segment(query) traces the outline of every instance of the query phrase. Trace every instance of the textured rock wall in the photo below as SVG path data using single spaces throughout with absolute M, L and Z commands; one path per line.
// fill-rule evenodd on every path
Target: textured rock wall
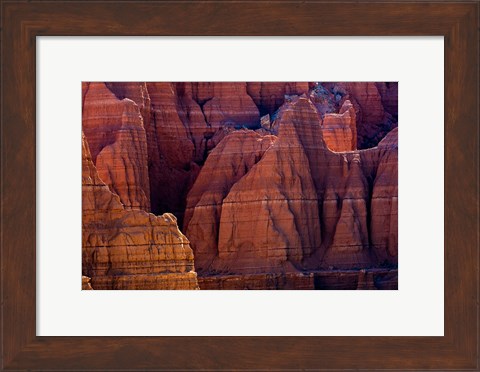
M 357 146 L 356 117 L 354 106 L 347 99 L 343 104 L 338 114 L 332 113 L 326 113 L 323 118 L 322 131 L 324 140 L 329 149 L 335 152 L 340 152 L 356 150 Z
M 126 208 L 148 210 L 150 209 L 150 191 L 148 171 L 147 143 L 145 130 L 141 113 L 138 105 L 129 98 L 119 99 L 110 91 L 104 83 L 89 83 L 85 88 L 82 121 L 83 132 L 91 145 L 91 154 L 99 175 L 109 188 L 119 196 L 122 203 Z
M 254 127 L 259 125 L 260 117 L 258 109 L 251 97 L 247 93 L 247 83 L 235 83 L 235 84 L 219 82 L 220 83 L 211 83 L 212 87 L 212 96 L 203 106 L 205 117 L 210 126 L 217 128 L 227 125 L 242 127 Z
M 285 101 L 285 95 L 301 95 L 309 91 L 309 82 L 251 82 L 247 84 L 247 92 L 253 99 L 260 111 L 262 115 L 268 114 L 272 115 Z
M 196 152 L 202 150 L 195 150 L 195 131 L 190 129 L 190 123 L 193 128 L 207 128 L 202 115 L 195 115 L 195 102 L 185 99 L 180 102 L 176 92 L 176 87 L 174 83 L 146 83 L 151 102 L 151 116 L 150 125 L 147 131 L 150 187 L 152 191 L 151 200 L 152 211 L 156 214 L 167 212 L 173 213 L 177 218 L 182 219 L 185 206 L 185 196 L 196 175 L 197 165 L 194 161 Z M 182 115 L 186 115 L 179 109 L 183 107 L 186 112 L 192 112 L 191 120 L 187 122 L 182 121 Z
M 92 159 L 86 138 L 82 135 L 82 274 L 90 278 L 92 289 L 198 289 L 197 277 L 194 268 L 193 253 L 188 240 L 179 230 L 174 216 L 170 214 L 156 216 L 141 210 L 128 210 L 124 208 L 118 196 L 110 191 L 108 186 L 100 179 Z
M 82 276 L 82 290 L 93 290 L 93 289 L 91 285 L 91 278 L 84 276 Z
M 187 231 L 194 247 L 202 247 L 201 253 L 208 248 L 210 265 L 207 269 L 202 261 L 201 270 L 225 273 L 287 272 L 320 268 L 338 268 L 351 269 L 397 263 L 396 222 L 397 178 L 397 154 L 396 129 L 378 147 L 367 150 L 334 154 L 327 147 L 322 136 L 321 118 L 314 105 L 304 96 L 292 102 L 283 106 L 278 115 L 278 139 L 271 143 L 259 160 L 240 177 L 235 178 L 230 175 L 222 182 L 214 202 L 210 203 L 208 188 L 195 189 L 195 195 L 189 195 L 189 211 L 200 221 L 218 222 L 206 234 L 200 227 L 201 223 L 188 225 Z M 213 168 L 204 166 L 198 179 L 216 179 Z M 221 159 L 226 148 L 227 136 L 216 149 L 214 159 Z M 216 218 L 202 216 L 210 216 L 213 203 Z M 198 202 L 203 196 L 207 202 L 203 205 Z M 209 241 L 203 246 L 206 235 Z M 217 255 L 212 260 L 212 254 L 217 251 Z
M 338 83 L 321 83 L 326 92 L 316 99 L 327 101 L 330 110 L 340 106 L 344 101 L 349 100 L 353 105 L 355 109 L 357 125 L 357 145 L 359 149 L 375 147 L 384 136 L 398 125 L 398 83 L 394 82 L 389 83 L 361 82 L 340 82 Z
M 194 244 L 196 266 L 202 268 L 207 267 L 218 254 L 217 243 L 219 221 L 222 210 L 222 203 L 233 185 L 239 180 L 260 160 L 264 153 L 275 141 L 277 137 L 269 135 L 262 136 L 252 131 L 241 130 L 230 134 L 211 152 L 200 174 L 188 195 L 184 226 L 185 233 Z
M 264 157 L 241 179 L 233 186 L 223 202 L 218 241 L 219 259 L 214 267 L 220 269 L 224 266 L 244 272 L 263 270 L 293 269 L 291 265 L 299 265 L 305 254 L 309 254 L 311 249 L 320 244 L 320 229 L 316 190 L 309 166 L 309 156 L 315 143 L 321 140 L 319 121 L 316 111 L 310 110 L 295 110 L 293 104 L 283 109 L 277 141 L 265 153 Z M 302 99 L 298 105 L 310 105 L 306 99 Z M 304 131 L 298 131 L 296 124 L 303 127 Z
M 301 271 L 349 269 L 357 270 L 356 286 L 372 288 L 372 276 L 359 274 L 357 269 L 397 264 L 398 193 L 397 188 L 397 130 L 389 131 L 396 126 L 398 104 L 396 83 L 325 83 L 321 85 L 306 83 L 116 83 L 83 83 L 82 88 L 84 133 L 91 147 L 91 167 L 98 169 L 98 182 L 87 183 L 85 198 L 95 199 L 101 211 L 94 212 L 96 207 L 84 210 L 85 228 L 92 235 L 85 241 L 84 267 L 88 268 L 94 288 L 157 288 L 164 283 L 169 288 L 194 286 L 193 260 L 188 240 L 178 229 L 175 217 L 190 241 L 195 254 L 195 264 L 200 275 L 248 275 L 245 283 L 229 279 L 229 284 L 214 284 L 206 278 L 201 282 L 206 286 L 239 287 L 288 287 L 292 281 L 301 287 L 311 285 L 311 280 L 299 275 Z M 170 259 L 150 247 L 167 244 Z M 259 117 L 269 113 L 270 125 L 261 127 Z M 277 281 L 285 273 L 291 276 L 290 281 Z M 378 146 L 364 150 L 355 149 L 380 142 Z M 121 237 L 119 241 L 107 234 L 111 230 Z M 151 210 L 154 214 L 171 213 L 158 217 L 142 212 Z M 162 263 L 149 266 L 151 259 Z M 277 279 L 267 278 L 267 271 Z M 126 263 L 132 258 L 137 264 Z

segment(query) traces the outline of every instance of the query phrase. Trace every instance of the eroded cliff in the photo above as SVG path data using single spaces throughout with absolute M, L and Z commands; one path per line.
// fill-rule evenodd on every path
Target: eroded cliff
M 84 83 L 82 87 L 84 142 L 87 155 L 84 159 L 84 244 L 84 275 L 91 277 L 92 289 L 123 288 L 140 289 L 197 288 L 196 267 L 201 288 L 250 289 L 308 288 L 329 289 L 396 289 L 396 266 L 398 262 L 398 142 L 397 129 L 398 89 L 396 83 L 142 83 L 114 82 L 110 83 Z
M 86 138 L 82 135 L 82 274 L 92 280 L 82 280 L 84 286 L 97 290 L 102 289 L 198 289 L 197 275 L 194 270 L 193 252 L 186 237 L 179 230 L 174 216 L 170 214 L 155 216 L 142 210 L 126 209 L 118 196 L 110 191 L 108 186 L 101 180 L 94 165 Z

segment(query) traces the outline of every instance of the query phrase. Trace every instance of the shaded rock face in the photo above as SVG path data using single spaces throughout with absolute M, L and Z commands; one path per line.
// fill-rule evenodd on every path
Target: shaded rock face
M 201 222 L 188 225 L 186 230 L 196 252 L 198 246 L 202 256 L 207 250 L 209 257 L 199 267 L 199 272 L 233 273 L 286 272 L 331 268 L 352 269 L 397 264 L 397 185 L 397 143 L 395 129 L 377 148 L 336 154 L 328 149 L 323 138 L 320 115 L 309 99 L 302 97 L 282 107 L 279 114 L 278 139 L 271 142 L 259 160 L 243 174 L 227 177 L 212 189 L 222 190 L 213 197 L 208 187 L 192 189 L 187 210 Z M 216 149 L 212 162 L 232 154 L 221 154 L 229 148 L 225 140 Z M 216 179 L 211 166 L 205 166 L 200 173 L 198 180 Z
M 308 92 L 310 83 L 306 82 L 252 82 L 247 84 L 247 92 L 253 99 L 260 111 L 261 115 L 269 114 L 272 115 L 285 101 L 285 96 L 294 95 L 301 95 Z
M 206 121 L 214 128 L 218 128 L 225 125 L 230 125 L 240 127 L 258 127 L 260 119 L 259 111 L 253 100 L 247 93 L 247 83 L 238 83 L 234 84 L 228 83 L 211 83 L 211 87 L 212 97 L 207 100 L 203 105 L 203 110 L 205 114 Z
M 398 121 L 398 83 L 394 82 L 376 82 L 375 84 L 381 97 L 382 103 L 384 108 L 388 113 L 392 115 L 393 120 Z
M 147 130 L 148 154 L 152 212 L 156 214 L 170 212 L 179 218 L 183 218 L 184 198 L 192 178 L 195 174 L 196 165 L 194 161 L 196 152 L 201 151 L 195 149 L 198 130 L 206 130 L 207 126 L 202 115 L 195 113 L 196 107 L 194 102 L 184 99 L 185 111 L 191 112 L 191 126 L 196 129 L 189 132 L 189 125 L 182 121 L 179 111 L 179 105 L 175 84 L 171 83 L 147 83 L 147 87 L 151 101 L 151 116 L 150 125 Z
M 239 274 L 215 276 L 202 276 L 198 277 L 200 289 L 221 290 L 239 290 L 243 289 L 256 290 L 266 289 L 271 290 L 283 289 L 290 290 L 294 289 L 299 290 L 307 290 L 311 289 L 326 290 L 390 290 L 397 289 L 398 285 L 398 270 L 394 269 L 375 269 L 367 270 L 363 269 L 358 271 L 344 270 L 337 270 L 333 271 L 325 270 L 310 272 L 265 273 L 251 274 Z
M 208 152 L 215 147 L 229 130 L 244 127 L 248 128 L 259 127 L 260 118 L 258 109 L 250 96 L 246 93 L 246 83 L 146 83 L 151 101 L 151 119 L 147 134 L 150 170 L 150 188 L 155 191 L 151 194 L 152 212 L 159 213 L 167 211 L 174 213 L 182 222 L 185 209 L 186 195 L 198 174 L 199 168 L 205 162 Z
M 174 216 L 170 214 L 155 216 L 141 210 L 126 210 L 119 197 L 111 192 L 108 187 L 100 178 L 93 162 L 86 138 L 82 135 L 82 274 L 92 280 L 82 280 L 82 285 L 87 290 L 90 284 L 95 289 L 198 289 L 197 275 L 194 270 L 193 253 L 188 240 L 179 230 Z

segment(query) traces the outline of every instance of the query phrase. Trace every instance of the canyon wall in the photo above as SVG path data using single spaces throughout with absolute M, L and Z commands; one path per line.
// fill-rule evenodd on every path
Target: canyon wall
M 194 270 L 193 252 L 186 237 L 179 230 L 174 216 L 170 214 L 156 216 L 141 210 L 125 208 L 118 195 L 112 193 L 107 185 L 101 180 L 93 162 L 87 140 L 82 133 L 82 273 L 87 279 L 81 279 L 85 289 L 172 289 L 198 289 L 197 275 Z
M 148 173 L 147 142 L 143 121 L 138 105 L 132 100 L 128 98 L 120 99 L 103 83 L 84 83 L 84 96 L 82 114 L 82 128 L 85 135 L 88 140 L 92 157 L 100 177 L 119 197 L 124 206 L 129 209 L 135 209 L 150 210 L 150 191 Z
M 377 145 L 385 135 L 398 125 L 398 83 L 394 82 L 325 82 L 315 84 L 312 90 L 310 90 L 309 97 L 316 107 L 322 118 L 326 115 L 339 112 L 343 104 L 348 101 L 352 104 L 355 111 L 356 131 L 356 147 L 351 149 L 364 149 L 373 147 Z
M 288 288 L 391 289 L 396 286 L 398 203 L 398 138 L 397 133 L 398 87 L 395 83 L 225 83 L 110 82 L 106 83 L 82 83 L 84 148 L 83 267 L 93 289 L 173 289 L 218 288 L 231 289 Z
M 257 143 L 265 143 L 270 147 L 260 152 L 248 151 L 258 157 L 254 163 L 242 160 L 245 156 L 239 148 L 227 145 L 228 137 L 223 140 L 208 159 L 188 197 L 188 213 L 195 216 L 195 222 L 187 224 L 187 235 L 192 239 L 192 246 L 202 259 L 198 272 L 209 271 L 227 273 L 291 272 L 304 270 L 369 268 L 385 265 L 395 266 L 397 262 L 397 130 L 392 131 L 377 147 L 366 150 L 335 153 L 328 149 L 322 136 L 321 119 L 314 105 L 305 97 L 301 97 L 283 106 L 278 117 L 278 136 L 276 140 L 259 136 Z M 220 159 L 229 159 L 220 164 L 231 164 L 242 172 L 218 178 L 215 174 Z M 219 179 L 219 184 L 211 189 L 203 185 L 204 180 Z M 211 190 L 221 190 L 213 198 Z M 234 156 L 228 152 L 236 148 Z

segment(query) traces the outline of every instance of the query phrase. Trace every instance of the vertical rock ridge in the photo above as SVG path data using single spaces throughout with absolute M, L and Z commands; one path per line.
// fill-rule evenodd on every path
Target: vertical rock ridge
M 89 277 L 92 289 L 199 289 L 194 266 L 193 254 L 188 240 L 179 230 L 174 215 L 166 214 L 158 217 L 141 210 L 126 210 L 117 195 L 112 193 L 104 182 L 99 177 L 91 157 L 87 141 L 82 132 L 82 275 Z
M 100 175 L 112 191 L 118 194 L 122 203 L 127 208 L 150 211 L 150 189 L 148 171 L 148 160 L 146 135 L 142 117 L 139 108 L 135 102 L 127 98 L 120 100 L 108 89 L 104 83 L 90 83 L 85 94 L 82 122 L 82 127 L 86 137 L 92 144 L 92 158 Z

